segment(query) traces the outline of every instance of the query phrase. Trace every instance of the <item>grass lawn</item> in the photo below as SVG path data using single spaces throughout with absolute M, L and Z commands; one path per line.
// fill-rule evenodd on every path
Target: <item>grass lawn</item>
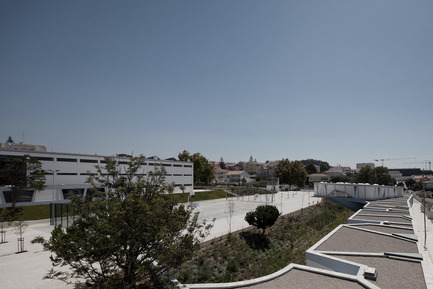
M 19 208 L 22 208 L 23 220 L 32 220 L 49 219 L 50 217 L 50 207 L 49 203 L 44 205 L 23 206 Z
M 50 207 L 49 203 L 44 205 L 22 206 L 22 210 L 23 216 L 23 220 L 31 220 L 50 219 Z M 218 189 L 218 190 L 199 192 L 196 193 L 194 197 L 190 197 L 190 201 L 193 202 L 207 200 L 222 198 L 226 198 L 226 194 L 224 190 Z M 188 200 L 189 193 L 182 193 L 180 194 L 174 194 L 174 196 L 180 198 L 179 203 L 186 203 Z
M 194 197 L 190 197 L 189 200 L 191 202 L 195 202 L 199 201 L 217 199 L 226 197 L 226 193 L 225 191 L 221 189 L 217 189 L 217 190 L 208 191 L 196 192 Z M 180 194 L 175 194 L 175 196 L 180 196 L 180 203 L 184 203 L 188 202 L 188 199 L 189 193 L 182 193 Z

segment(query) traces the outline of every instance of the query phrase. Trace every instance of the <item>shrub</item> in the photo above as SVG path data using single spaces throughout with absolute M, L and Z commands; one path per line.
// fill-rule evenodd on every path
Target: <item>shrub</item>
M 245 217 L 245 221 L 247 221 L 249 225 L 251 225 L 255 226 L 259 229 L 262 229 L 262 233 L 264 236 L 266 228 L 271 227 L 276 221 L 280 215 L 281 214 L 275 206 L 267 205 L 261 205 L 263 206 L 258 206 L 255 211 L 248 212 Z

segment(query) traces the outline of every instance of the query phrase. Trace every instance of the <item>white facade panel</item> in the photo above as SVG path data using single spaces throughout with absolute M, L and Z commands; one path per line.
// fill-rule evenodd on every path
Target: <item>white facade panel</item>
M 42 191 L 35 192 L 32 198 L 31 203 L 37 203 L 55 201 L 65 201 L 63 190 L 74 189 L 84 190 L 85 193 L 90 186 L 86 183 L 90 173 L 97 173 L 96 166 L 105 167 L 104 156 L 94 155 L 73 154 L 42 152 L 27 152 L 4 150 L 0 150 L 0 156 L 2 159 L 13 156 L 23 156 L 27 154 L 38 159 L 42 163 L 42 167 L 46 172 L 46 188 Z M 157 160 L 149 159 L 144 162 L 141 168 L 141 173 L 147 175 L 150 171 L 154 171 L 156 166 L 162 166 L 166 171 L 166 184 L 174 183 L 175 187 L 175 192 L 181 192 L 181 186 L 184 186 L 184 192 L 191 192 L 193 189 L 193 164 L 189 162 L 177 161 Z M 124 170 L 129 159 L 125 158 L 113 157 L 120 165 L 120 169 Z M 0 187 L 0 206 L 6 206 L 6 201 L 3 192 L 9 190 L 5 187 Z

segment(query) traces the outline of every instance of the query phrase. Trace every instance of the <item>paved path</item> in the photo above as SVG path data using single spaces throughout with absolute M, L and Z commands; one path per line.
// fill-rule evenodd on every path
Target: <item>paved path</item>
M 414 233 L 418 236 L 418 249 L 421 254 L 423 254 L 424 259 L 422 263 L 426 284 L 428 289 L 433 289 L 433 225 L 432 220 L 425 218 L 425 228 L 424 225 L 424 215 L 421 211 L 421 203 L 414 198 L 413 204 L 411 209 L 412 211 Z M 424 227 L 426 230 L 425 232 Z
M 206 240 L 209 240 L 229 233 L 230 229 L 230 203 L 233 203 L 233 213 L 231 217 L 231 232 L 236 231 L 248 227 L 248 223 L 244 220 L 246 213 L 253 210 L 258 206 L 268 204 L 276 206 L 283 215 L 317 203 L 321 200 L 321 198 L 313 197 L 314 191 L 298 191 L 296 192 L 279 192 L 272 197 L 271 195 L 262 195 L 256 198 L 254 196 L 233 198 L 204 201 L 198 202 L 198 207 L 194 210 L 200 212 L 200 220 L 207 219 L 205 220 L 210 221 L 214 218 L 216 219 L 214 226 Z
M 52 228 L 49 224 L 49 220 L 29 222 L 30 226 L 24 232 L 26 253 L 14 254 L 17 250 L 17 235 L 15 235 L 11 228 L 8 229 L 6 239 L 8 242 L 0 245 L 0 288 L 41 289 L 71 289 L 75 286 L 67 285 L 63 281 L 52 280 L 41 280 L 47 271 L 52 267 L 49 259 L 50 253 L 43 251 L 41 244 L 31 244 L 30 241 L 37 236 L 42 236 L 48 239 Z M 233 198 L 234 208 L 232 218 L 232 232 L 249 226 L 244 220 L 246 212 L 253 210 L 259 205 L 267 204 L 273 204 L 284 214 L 295 211 L 317 202 L 321 199 L 312 197 L 313 191 L 309 192 L 282 192 L 275 194 L 273 202 L 270 194 L 268 197 L 262 196 L 256 199 L 252 196 L 238 199 Z M 207 240 L 223 235 L 229 232 L 228 214 L 228 202 L 225 198 L 217 200 L 203 201 L 198 202 L 198 206 L 195 210 L 200 212 L 200 218 L 210 220 L 216 218 L 215 224 Z

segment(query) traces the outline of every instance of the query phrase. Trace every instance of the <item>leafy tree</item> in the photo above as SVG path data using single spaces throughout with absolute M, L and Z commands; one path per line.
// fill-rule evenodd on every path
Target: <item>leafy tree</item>
M 308 175 L 317 173 L 317 170 L 314 164 L 310 163 L 308 165 L 307 164 L 305 168 L 306 170 Z
M 356 182 L 361 183 L 374 183 L 374 174 L 373 169 L 369 166 L 367 166 L 360 169 L 356 177 Z
M 41 162 L 35 158 L 28 155 L 23 156 L 25 157 L 10 157 L 1 162 L 0 167 L 0 185 L 9 186 L 11 190 L 11 198 L 12 210 L 16 208 L 16 203 L 25 192 L 30 189 L 41 190 L 45 189 L 45 172 L 42 168 Z
M 286 183 L 290 185 L 295 185 L 299 187 L 303 187 L 308 176 L 307 172 L 301 162 L 297 161 L 290 162 L 288 159 L 283 159 L 276 165 L 275 172 L 276 176 L 280 178 L 280 183 Z
M 219 164 L 220 168 L 222 169 L 226 169 L 226 166 L 224 161 L 222 157 L 221 158 Z
M 160 288 L 165 283 L 164 274 L 190 258 L 212 226 L 198 222 L 198 214 L 192 214 L 192 208 L 178 205 L 175 195 L 166 196 L 165 169 L 157 167 L 146 176 L 139 171 L 141 163 L 146 159 L 142 156 L 131 158 L 125 168 L 121 168 L 115 160 L 107 158 L 105 168 L 97 166 L 97 175 L 89 177 L 89 181 L 95 188 L 105 187 L 107 196 L 103 197 L 97 193 L 85 199 L 73 197 L 71 204 L 77 218 L 72 225 L 66 228 L 56 227 L 52 232 L 49 241 L 39 237 L 32 242 L 42 243 L 44 248 L 53 252 L 51 259 L 53 267 L 45 278 L 62 280 L 68 283 L 85 283 L 86 288 Z M 72 270 L 62 270 L 64 266 L 69 266 Z
M 257 207 L 255 211 L 248 212 L 245 217 L 245 221 L 247 221 L 249 225 L 252 225 L 257 227 L 258 229 L 262 229 L 262 235 L 266 234 L 265 233 L 266 228 L 271 227 L 276 221 L 280 215 L 281 214 L 275 206 L 269 205 L 262 205 Z
M 379 184 L 380 185 L 394 185 L 395 181 L 391 176 L 387 167 L 380 166 L 373 169 L 374 173 L 375 183 Z
M 392 185 L 394 184 L 394 180 L 390 175 L 388 169 L 388 168 L 381 166 L 373 169 L 369 166 L 368 166 L 361 168 L 355 179 L 359 183 L 366 183 L 384 185 Z
M 337 176 L 331 177 L 331 181 L 332 183 L 345 182 L 350 183 L 352 182 L 352 178 L 349 176 L 344 175 L 340 176 Z
M 328 162 L 321 162 L 320 165 L 320 171 L 323 172 L 328 171 L 330 168 L 330 166 Z
M 280 183 L 285 183 L 289 184 L 290 174 L 290 169 L 291 163 L 287 158 L 280 161 L 279 161 L 274 171 L 276 176 L 279 177 L 280 181 Z
M 416 183 L 416 182 L 413 178 L 409 178 L 405 180 L 404 181 L 405 185 L 406 183 L 407 188 L 412 189 L 413 187 Z
M 209 185 L 211 181 L 213 178 L 214 172 L 214 168 L 205 157 L 198 153 L 191 155 L 188 151 L 184 150 L 183 152 L 178 155 L 179 160 L 184 161 L 189 161 L 193 163 L 194 165 L 194 182 L 197 184 L 202 183 L 208 185 Z

